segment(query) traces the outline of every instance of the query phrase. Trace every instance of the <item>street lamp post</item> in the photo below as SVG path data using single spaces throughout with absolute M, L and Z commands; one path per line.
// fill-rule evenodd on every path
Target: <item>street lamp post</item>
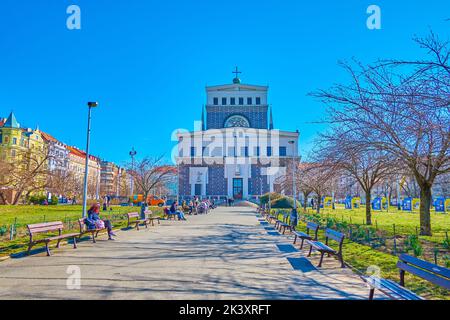
M 82 216 L 83 218 L 87 216 L 87 211 L 86 213 L 87 205 L 87 198 L 88 176 L 89 154 L 90 137 L 90 133 L 91 113 L 91 109 L 97 107 L 98 107 L 98 102 L 88 102 L 88 114 L 87 135 L 86 153 L 85 168 L 84 180 L 83 201 L 83 207 Z
M 137 153 L 134 149 L 134 146 L 129 153 L 129 154 L 131 157 L 131 162 L 132 160 L 131 166 L 131 170 L 134 171 L 134 158 Z M 133 176 L 131 173 L 130 178 L 130 186 L 131 196 L 133 196 L 134 192 L 134 185 Z
M 298 222 L 297 210 L 297 206 L 296 185 L 295 181 L 296 173 L 296 166 L 295 159 L 296 161 L 295 149 L 295 141 L 292 140 L 288 143 L 292 145 L 292 180 L 293 200 L 293 208 L 290 219 L 290 223 L 294 228 L 296 227 Z
M 294 148 L 295 141 L 292 141 L 292 140 L 288 142 L 293 146 L 292 167 L 292 188 L 293 192 L 294 208 L 295 213 L 297 210 L 297 204 L 296 197 L 297 199 L 296 190 L 296 185 L 295 181 L 296 171 L 295 159 Z

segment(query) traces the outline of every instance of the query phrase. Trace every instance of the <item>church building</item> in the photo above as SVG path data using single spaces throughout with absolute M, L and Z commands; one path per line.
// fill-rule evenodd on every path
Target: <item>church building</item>
M 231 84 L 211 86 L 206 86 L 206 106 L 202 110 L 202 119 L 195 131 L 177 132 L 178 143 L 176 159 L 179 172 L 179 191 L 180 199 L 189 199 L 196 195 L 202 198 L 223 198 L 246 199 L 255 198 L 269 191 L 283 191 L 280 185 L 283 178 L 298 159 L 298 144 L 299 132 L 282 131 L 274 129 L 271 106 L 268 102 L 268 86 L 243 84 L 238 76 L 239 72 L 236 67 L 235 76 Z

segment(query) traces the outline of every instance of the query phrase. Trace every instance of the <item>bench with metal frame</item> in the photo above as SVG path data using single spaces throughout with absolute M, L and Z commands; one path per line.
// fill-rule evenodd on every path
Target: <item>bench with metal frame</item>
M 52 254 L 50 254 L 49 243 L 52 241 L 57 241 L 56 247 L 59 248 L 60 246 L 60 242 L 65 239 L 73 239 L 73 248 L 75 249 L 77 248 L 76 239 L 79 235 L 78 233 L 63 234 L 62 231 L 65 227 L 61 221 L 54 221 L 56 222 L 51 222 L 35 224 L 30 224 L 26 226 L 28 230 L 30 239 L 29 241 L 27 254 L 29 255 L 32 247 L 37 244 L 41 243 L 45 243 L 46 252 L 48 257 Z M 47 233 L 54 232 L 58 231 L 58 236 L 51 236 L 40 239 L 35 240 L 34 237 L 36 234 L 43 233 Z
M 80 239 L 84 234 L 88 234 L 90 233 L 94 244 L 95 242 L 96 244 L 96 239 L 94 238 L 98 237 L 99 232 L 103 231 L 107 231 L 107 229 L 106 227 L 102 228 L 88 229 L 88 228 L 85 222 L 85 218 L 80 218 L 82 219 L 78 219 L 79 227 L 80 231 L 79 236 L 78 238 Z
M 308 222 L 306 225 L 306 234 L 305 232 L 297 231 L 293 231 L 294 237 L 293 245 L 294 244 L 296 244 L 298 238 L 302 239 L 301 240 L 301 244 L 300 249 L 303 249 L 304 241 L 306 240 L 310 240 L 317 241 L 319 228 L 320 228 L 320 225 L 312 222 Z M 310 231 L 312 231 L 312 235 L 311 236 Z
M 154 226 L 154 220 L 157 220 L 159 225 L 160 223 L 161 217 L 154 213 L 150 210 L 147 210 L 143 213 L 145 213 L 145 216 L 148 221 L 151 222 L 152 226 Z
M 400 271 L 400 282 L 398 283 L 388 279 L 379 278 L 372 276 L 363 278 L 370 285 L 369 300 L 373 300 L 375 288 L 377 289 L 393 299 L 400 300 L 423 300 L 423 298 L 409 290 L 405 287 L 405 273 L 407 272 L 419 277 L 445 289 L 450 290 L 450 269 L 404 254 L 401 254 L 397 263 L 397 266 Z
M 345 235 L 341 233 L 331 229 L 325 229 L 325 244 L 319 241 L 310 240 L 306 240 L 310 247 L 308 257 L 311 256 L 312 250 L 315 249 L 321 253 L 320 261 L 319 262 L 318 267 L 322 267 L 323 258 L 326 253 L 329 256 L 334 255 L 338 257 L 338 258 L 341 263 L 341 267 L 345 269 L 345 265 L 343 259 L 342 252 L 342 248 Z M 337 251 L 329 247 L 329 240 L 334 240 L 339 244 L 339 248 Z
M 128 223 L 127 222 L 127 227 L 130 228 L 130 226 L 134 224 L 134 228 L 135 226 L 136 230 L 139 230 L 139 226 L 140 224 L 144 224 L 146 229 L 148 226 L 149 221 L 147 218 L 143 219 L 141 219 L 140 214 L 137 212 L 129 212 L 131 213 L 127 213 Z

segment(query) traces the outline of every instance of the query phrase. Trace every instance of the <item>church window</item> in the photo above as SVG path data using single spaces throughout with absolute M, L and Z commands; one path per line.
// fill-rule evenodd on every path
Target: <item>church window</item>
M 282 146 L 280 146 L 279 149 L 279 156 L 283 156 L 283 157 L 287 155 L 287 151 L 286 147 Z
M 227 103 L 227 98 L 223 97 L 225 98 L 222 98 L 222 105 L 226 105 Z
M 247 105 L 252 105 L 252 99 L 253 98 L 249 97 L 247 99 Z
M 234 127 L 250 127 L 249 121 L 244 117 L 239 115 L 236 115 L 229 117 L 225 123 L 225 127 L 227 128 Z
M 214 105 L 218 105 L 218 98 L 216 97 L 213 98 L 213 103 Z
M 190 151 L 191 149 L 191 157 L 194 157 L 195 155 L 195 147 L 191 147 Z
M 272 147 L 267 147 L 267 156 L 270 156 L 268 157 L 272 156 Z
M 260 97 L 256 97 L 256 105 L 260 105 L 261 103 L 261 98 Z
M 248 152 L 249 150 L 247 146 L 243 147 L 241 147 L 241 156 L 247 157 L 249 156 L 249 152 Z
M 235 105 L 235 98 L 230 98 L 230 105 Z
M 240 97 L 239 100 L 239 105 L 243 105 L 244 103 L 244 98 Z

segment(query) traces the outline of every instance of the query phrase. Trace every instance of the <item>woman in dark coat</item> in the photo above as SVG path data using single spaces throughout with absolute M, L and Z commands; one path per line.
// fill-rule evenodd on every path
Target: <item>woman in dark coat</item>
M 85 223 L 88 229 L 92 230 L 93 229 L 97 229 L 103 223 L 99 223 L 99 221 L 103 221 L 104 227 L 106 227 L 108 232 L 109 240 L 113 240 L 112 236 L 116 236 L 116 235 L 112 230 L 112 225 L 110 221 L 111 220 L 103 220 L 99 218 L 100 205 L 101 204 L 97 203 L 93 205 L 92 205 L 90 209 L 88 211 L 88 217 L 85 219 Z

